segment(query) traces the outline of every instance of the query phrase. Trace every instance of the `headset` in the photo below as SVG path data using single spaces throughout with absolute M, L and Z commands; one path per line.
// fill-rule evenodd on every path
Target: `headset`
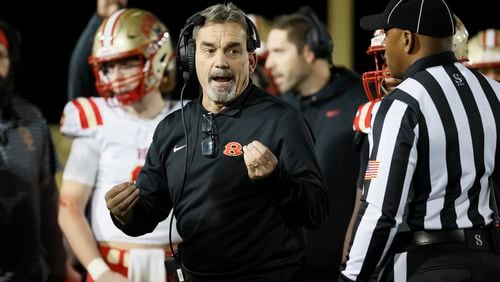
M 180 33 L 177 48 L 177 65 L 186 83 L 195 72 L 195 43 L 193 37 L 193 31 L 196 26 L 203 25 L 205 22 L 205 17 L 201 15 L 201 12 L 197 12 L 186 20 L 186 22 Z M 261 46 L 261 43 L 257 28 L 251 19 L 245 16 L 245 18 L 247 25 L 247 51 L 252 52 Z
M 307 6 L 302 6 L 296 14 L 307 22 L 311 28 L 306 37 L 306 42 L 311 49 L 317 57 L 321 58 L 325 58 L 332 62 L 332 54 L 334 49 L 334 45 L 332 37 L 328 31 L 325 25 L 320 21 L 315 13 L 311 7 Z

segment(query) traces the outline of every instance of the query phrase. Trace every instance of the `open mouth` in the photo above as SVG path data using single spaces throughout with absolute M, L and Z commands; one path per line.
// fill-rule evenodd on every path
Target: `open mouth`
M 222 83 L 230 82 L 232 79 L 232 77 L 223 76 L 225 77 L 219 76 L 215 76 L 211 78 L 213 80 L 217 82 Z

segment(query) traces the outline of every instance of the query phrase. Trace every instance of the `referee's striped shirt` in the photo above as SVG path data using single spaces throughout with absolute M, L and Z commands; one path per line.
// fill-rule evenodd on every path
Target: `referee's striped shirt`
M 500 109 L 499 104 L 500 84 L 457 62 L 452 51 L 421 59 L 412 65 L 405 75 L 404 80 L 397 89 L 378 104 L 371 122 L 372 129 L 369 135 L 370 159 L 365 175 L 363 201 L 356 225 L 348 261 L 342 274 L 352 280 L 367 279 L 386 254 L 396 234 L 397 229 L 402 220 L 406 205 L 408 205 L 407 223 L 412 230 L 432 230 L 466 228 L 484 226 L 492 222 L 488 178 L 493 175 L 498 180 L 499 171 L 497 167 L 499 146 Z

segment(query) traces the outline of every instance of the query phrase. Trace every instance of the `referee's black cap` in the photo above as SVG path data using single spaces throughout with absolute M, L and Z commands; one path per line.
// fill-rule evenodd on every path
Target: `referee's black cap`
M 383 13 L 363 17 L 360 21 L 360 25 L 363 29 L 368 30 L 385 29 L 396 28 L 408 30 L 418 34 L 434 37 L 446 37 L 454 35 L 455 31 L 455 24 L 452 11 L 445 0 L 391 0 L 388 4 Z

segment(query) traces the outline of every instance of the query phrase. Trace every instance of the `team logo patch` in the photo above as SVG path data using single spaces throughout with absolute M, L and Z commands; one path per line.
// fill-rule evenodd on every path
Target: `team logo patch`
M 238 156 L 242 154 L 243 154 L 242 146 L 240 143 L 236 142 L 230 142 L 225 145 L 225 148 L 223 152 L 224 155 L 232 157 Z
M 380 164 L 380 162 L 376 160 L 369 160 L 367 168 L 365 172 L 365 176 L 364 178 L 365 180 L 369 180 L 377 178 Z

